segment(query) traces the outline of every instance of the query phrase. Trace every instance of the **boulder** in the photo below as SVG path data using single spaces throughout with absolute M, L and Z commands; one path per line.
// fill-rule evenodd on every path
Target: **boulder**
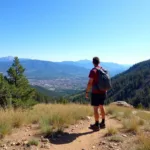
M 133 106 L 128 103 L 124 101 L 118 101 L 110 103 L 110 105 L 114 105 L 126 107 L 131 108 L 133 108 Z

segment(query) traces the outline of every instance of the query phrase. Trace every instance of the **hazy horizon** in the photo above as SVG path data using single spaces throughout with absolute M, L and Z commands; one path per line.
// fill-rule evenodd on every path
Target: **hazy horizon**
M 56 62 L 73 62 L 86 61 L 91 61 L 92 64 L 92 60 L 88 59 L 84 59 L 74 60 L 69 60 L 55 61 L 47 60 L 39 59 L 34 58 L 36 59 L 30 58 L 26 58 L 15 56 L 3 56 L 1 57 L 0 58 L 1 59 L 8 59 L 6 60 L 10 59 L 11 60 L 15 58 L 13 57 L 18 57 L 20 59 L 25 59 L 29 60 L 27 59 L 32 60 L 36 60 L 43 61 Z M 112 62 L 100 61 L 103 63 L 113 63 L 123 65 L 135 65 L 133 64 L 123 64 L 125 63 L 121 64 L 123 63 Z M 145 61 L 144 59 L 143 61 Z M 137 61 L 137 63 L 138 63 L 138 62 Z

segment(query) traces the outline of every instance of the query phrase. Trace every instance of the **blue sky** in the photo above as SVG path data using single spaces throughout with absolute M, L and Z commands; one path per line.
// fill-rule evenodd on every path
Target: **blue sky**
M 129 64 L 138 62 L 150 58 L 150 0 L 0 0 L 0 57 L 7 56 L 18 56 L 24 58 L 29 58 L 47 60 L 56 61 L 69 60 L 92 59 L 93 56 L 99 56 L 102 61 L 122 63 Z

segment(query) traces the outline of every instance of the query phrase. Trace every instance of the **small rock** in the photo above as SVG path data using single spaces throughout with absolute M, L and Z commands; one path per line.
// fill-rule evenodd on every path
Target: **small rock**
M 28 140 L 25 138 L 21 140 L 23 141 L 23 142 Z
M 44 138 L 40 140 L 42 141 L 40 142 L 49 143 L 49 139 Z
M 107 142 L 104 141 L 100 142 L 100 144 L 105 145 L 106 143 Z
M 16 146 L 22 145 L 21 144 L 21 142 L 19 140 L 16 144 Z
M 83 125 L 83 121 L 80 121 L 80 124 Z
M 122 134 L 123 137 L 127 137 L 127 135 L 126 134 Z
M 41 148 L 44 148 L 44 144 L 43 145 L 42 143 Z
M 23 144 L 23 145 L 27 145 L 28 143 L 28 141 L 24 141 Z
M 27 135 L 30 136 L 31 136 L 31 134 Z
M 117 146 L 120 144 L 115 143 L 112 145 Z
M 89 121 L 92 119 L 90 118 L 92 117 L 88 116 L 85 118 Z
M 77 128 L 78 128 L 78 125 L 74 126 Z
M 109 145 L 109 148 L 115 148 L 111 145 Z
M 95 146 L 92 146 L 92 149 L 95 149 Z
M 9 148 L 7 146 L 3 148 L 3 150 L 7 150 Z
M 49 144 L 45 144 L 44 147 L 44 148 L 49 149 L 50 149 L 50 145 Z
M 16 144 L 17 143 L 13 142 L 12 141 L 11 146 L 15 146 Z
M 25 132 L 28 132 L 30 130 L 26 129 Z
M 2 144 L 4 145 L 1 145 L 1 147 L 6 147 L 6 144 Z

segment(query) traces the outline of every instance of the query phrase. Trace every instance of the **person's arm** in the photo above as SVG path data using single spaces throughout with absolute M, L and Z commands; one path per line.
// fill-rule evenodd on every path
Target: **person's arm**
M 88 94 L 90 91 L 92 87 L 93 81 L 93 80 L 94 79 L 90 78 L 87 85 L 86 92 L 86 98 L 88 98 Z
M 89 93 L 92 87 L 93 81 L 93 80 L 94 79 L 90 78 L 87 85 L 86 92 L 87 93 Z

